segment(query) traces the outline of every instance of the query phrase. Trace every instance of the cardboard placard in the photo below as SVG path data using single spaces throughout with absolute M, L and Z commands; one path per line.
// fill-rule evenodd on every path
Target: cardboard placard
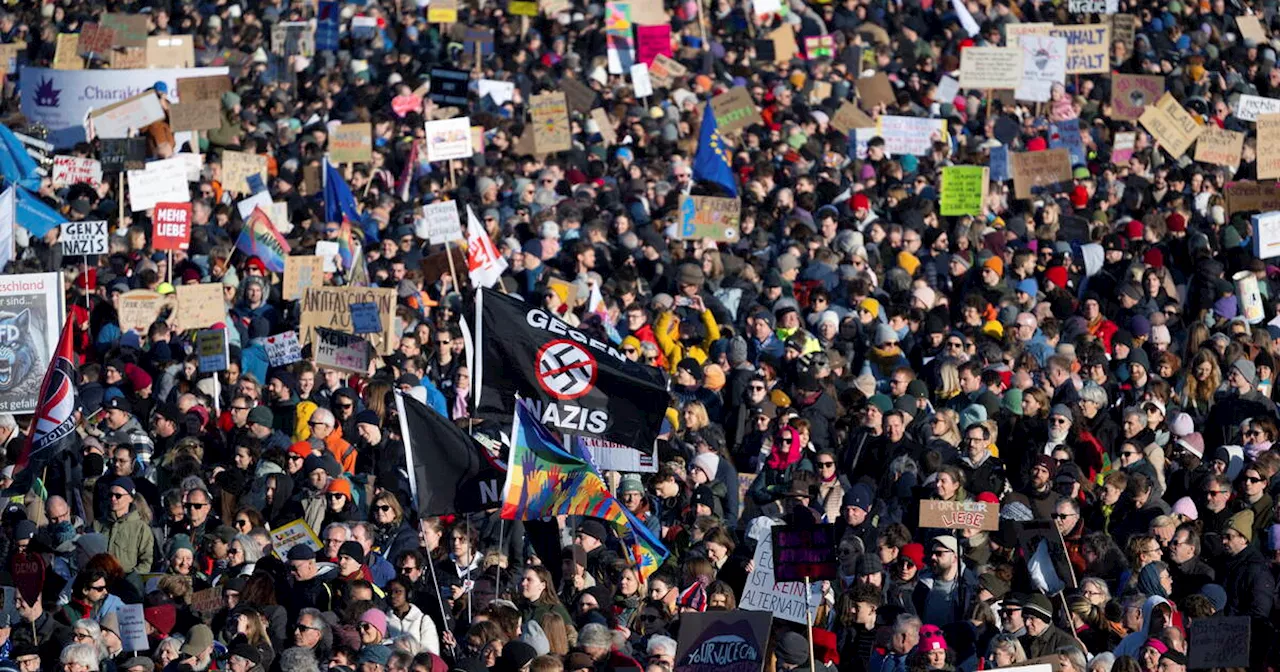
M 1175 158 L 1183 155 L 1204 129 L 1167 91 L 1156 104 L 1145 109 L 1139 119 L 1139 123 L 1146 128 L 1168 153 Z M 1261 159 L 1259 169 L 1261 178 Z
M 566 99 L 563 92 L 558 91 L 531 96 L 530 106 L 533 122 L 535 151 L 541 154 L 551 154 L 571 149 L 571 136 Z
M 302 256 L 292 255 L 285 258 L 285 269 L 282 287 L 282 299 L 289 301 L 301 299 L 306 288 L 322 286 L 324 281 L 324 259 L 318 256 Z
M 302 360 L 301 345 L 298 339 L 298 333 L 293 330 L 267 337 L 264 342 L 270 367 L 284 366 Z
M 319 552 L 323 547 L 319 539 L 304 519 L 300 518 L 270 531 L 273 553 L 282 560 L 286 559 L 289 549 L 297 545 L 305 545 Z
M 190 604 L 191 609 L 196 613 L 212 617 L 212 615 L 224 607 L 223 592 L 225 586 L 219 585 L 207 589 L 195 592 L 191 595 Z
M 1257 179 L 1273 179 L 1280 178 L 1280 114 L 1260 114 L 1256 120 L 1257 136 Z
M 416 228 L 415 233 L 419 238 L 428 240 L 433 245 L 456 241 L 463 239 L 460 218 L 456 202 L 450 201 L 440 201 L 423 206 L 421 224 Z
M 146 15 L 135 15 L 120 13 L 104 13 L 100 19 L 100 25 L 115 32 L 113 46 L 144 49 L 147 47 L 148 19 Z
M 190 202 L 190 189 L 186 176 L 185 170 L 144 170 L 127 170 L 128 193 L 131 212 L 137 212 L 153 209 L 158 202 L 175 203 Z
M 1226 184 L 1224 191 L 1227 201 L 1227 209 L 1229 215 L 1241 212 L 1267 212 L 1280 210 L 1280 184 L 1275 181 L 1256 182 L 1252 181 L 1239 181 Z
M 294 22 L 281 21 L 272 25 L 271 34 L 272 53 L 285 57 L 297 55 L 309 58 L 313 57 L 315 53 L 315 32 L 310 23 L 298 21 Z
M 165 113 L 154 91 L 148 90 L 122 101 L 103 107 L 89 114 L 96 133 L 101 138 L 126 138 L 136 134 L 131 132 L 145 127 L 157 121 L 165 120 Z
M 1268 38 L 1257 16 L 1251 15 L 1239 15 L 1235 17 L 1237 26 L 1239 28 L 1241 37 L 1245 39 L 1259 44 L 1267 42 Z
M 74 33 L 60 33 L 57 37 L 57 43 L 52 68 L 59 70 L 81 70 L 84 66 L 83 58 L 77 53 L 79 35 Z
M 833 128 L 847 136 L 856 128 L 875 128 L 875 121 L 865 114 L 853 103 L 846 101 L 842 101 L 840 106 L 832 117 L 830 123 Z
M 1066 60 L 1067 48 L 1065 39 L 1047 35 L 1033 34 L 1019 36 L 1017 48 L 1021 49 L 1023 54 L 1021 79 L 1014 95 L 1016 100 L 1039 102 L 1046 102 L 1050 99 L 1053 83 L 1064 83 L 1066 74 Z
M 630 73 L 634 95 L 639 98 L 646 99 L 653 94 L 653 87 L 649 76 L 647 64 L 642 63 L 635 63 L 630 68 Z
M 1245 667 L 1250 665 L 1250 645 L 1251 625 L 1249 616 L 1214 616 L 1192 619 L 1189 627 L 1188 660 L 1187 669 L 1195 669 Z
M 64 256 L 78 256 L 106 254 L 108 250 L 109 233 L 106 220 L 64 222 L 60 228 L 60 239 Z
M 1018 46 L 1009 47 L 967 47 L 961 51 L 961 66 L 959 74 L 959 80 L 961 88 L 982 90 L 995 89 L 1016 89 L 1020 84 L 1023 73 L 1023 51 Z
M 712 98 L 710 102 L 719 133 L 723 135 L 729 134 L 763 122 L 762 118 L 749 91 L 745 87 L 737 86 L 726 92 Z
M 392 98 L 391 105 L 393 111 L 398 117 L 403 118 L 411 112 L 418 112 L 422 110 L 423 99 L 419 96 L 413 95 L 402 95 Z
M 1065 38 L 1067 43 L 1066 70 L 1067 74 L 1083 74 L 1106 73 L 1110 68 L 1111 27 L 1109 23 L 1065 26 L 1054 25 L 1047 31 L 1050 36 Z
M 116 139 L 101 139 L 99 146 L 99 156 L 104 172 L 117 173 L 127 170 L 140 169 L 144 167 L 147 148 L 145 138 L 118 138 Z
M 153 234 L 152 238 L 153 248 L 158 251 L 187 249 L 190 240 L 192 217 L 192 207 L 190 203 L 179 203 L 157 202 L 152 216 L 153 224 Z
M 110 51 L 115 41 L 115 32 L 110 28 L 105 27 L 97 23 L 88 23 L 83 25 L 77 39 L 77 53 L 82 54 L 92 54 L 103 55 Z
M 28 604 L 33 604 L 39 599 L 46 576 L 47 565 L 43 558 L 38 554 L 30 552 L 15 552 L 11 560 L 10 573 L 20 596 Z
M 1110 17 L 1112 29 L 1112 43 L 1119 41 L 1126 45 L 1127 53 L 1132 53 L 1136 34 L 1137 22 L 1137 16 L 1130 14 L 1112 14 Z
M 669 23 L 659 25 L 636 25 L 636 60 L 648 67 L 657 55 L 664 55 L 669 57 L 674 54 L 671 44 L 672 31 Z
M 467 106 L 469 102 L 469 95 L 468 88 L 470 80 L 470 75 L 468 71 L 444 67 L 431 68 L 430 77 L 429 98 L 440 105 L 455 106 Z
M 878 72 L 872 76 L 855 79 L 855 85 L 861 105 L 864 110 L 869 110 L 877 105 L 893 105 L 896 101 L 896 95 L 888 78 L 884 73 Z
M 353 123 L 351 124 L 341 124 L 332 130 L 329 137 L 329 149 L 331 162 L 336 164 L 349 163 L 358 163 L 370 161 L 373 146 L 372 127 L 370 123 Z
M 145 335 L 152 324 L 157 321 L 164 310 L 170 304 L 168 298 L 154 291 L 138 289 L 123 293 L 119 299 L 119 323 L 122 329 L 133 330 L 141 335 Z
M 312 345 L 314 359 L 318 367 L 343 371 L 359 375 L 365 375 L 369 373 L 368 369 L 370 360 L 370 343 L 359 335 L 340 332 L 317 326 L 313 331 Z
M 426 148 L 426 159 L 431 162 L 470 158 L 475 153 L 471 136 L 471 125 L 469 117 L 452 118 L 425 122 Z
M 1087 161 L 1079 119 L 1075 118 L 1049 123 L 1049 148 L 1064 148 L 1068 150 L 1073 166 L 1084 166 Z
M 596 108 L 591 111 L 590 117 L 595 123 L 606 146 L 610 146 L 617 143 L 617 135 L 614 123 L 603 108 Z
M 267 171 L 267 157 L 246 152 L 224 150 L 221 155 L 222 169 L 222 182 L 224 189 L 236 194 L 249 195 L 253 194 L 248 183 L 248 178 L 253 175 L 265 175 Z
M 738 240 L 740 227 L 741 204 L 740 199 L 705 196 L 680 195 L 680 224 L 677 237 L 688 240 L 696 240 L 711 239 L 730 242 Z
M 570 110 L 583 114 L 587 113 L 595 104 L 597 93 L 586 84 L 578 80 L 566 78 L 560 81 L 560 89 L 565 95 Z
M 446 274 L 450 273 L 449 260 L 444 250 L 424 257 L 420 263 L 425 284 L 433 284 Z M 467 262 L 466 251 L 460 246 L 450 246 L 447 253 L 453 255 L 453 268 L 465 269 Z M 463 277 L 453 279 L 460 284 L 465 284 L 466 274 L 464 270 L 459 274 Z
M 1215 124 L 1208 124 L 1197 139 L 1194 161 L 1221 166 L 1236 166 L 1240 163 L 1243 143 L 1245 134 L 1241 132 L 1231 131 L 1220 128 Z
M 968 529 L 986 531 L 995 531 L 999 529 L 999 504 L 995 503 L 962 501 L 958 502 L 935 500 L 921 500 L 920 505 L 919 526 L 923 528 L 937 528 L 959 530 Z
M 942 173 L 939 211 L 942 216 L 981 215 L 988 191 L 990 168 L 983 166 L 945 166 Z
M 225 323 L 227 314 L 221 283 L 203 283 L 197 284 L 176 286 L 177 308 L 176 313 L 179 331 L 208 328 L 217 323 Z
M 780 582 L 775 580 L 771 534 L 758 541 L 753 559 L 753 569 L 744 588 L 739 604 L 740 608 L 745 610 L 771 612 L 774 617 L 796 623 L 804 624 L 810 622 L 810 616 L 822 599 L 820 583 L 811 586 L 809 593 L 806 597 L 804 584 L 796 582 Z
M 804 581 L 807 577 L 810 581 L 837 580 L 839 576 L 836 554 L 835 524 L 829 523 L 810 526 L 787 525 L 775 526 L 771 529 L 774 557 L 774 573 L 776 581 Z
M 353 329 L 355 334 L 363 334 L 376 332 L 381 328 L 379 320 L 378 309 L 377 303 L 355 303 L 350 306 Z
M 513 16 L 536 17 L 538 12 L 538 6 L 537 2 L 530 0 L 510 0 L 507 7 L 507 12 Z
M 231 79 L 226 75 L 214 75 L 210 76 L 181 78 L 176 80 L 178 97 L 180 102 L 189 103 L 195 101 L 205 100 L 220 101 L 222 95 L 232 90 Z
M 198 100 L 186 103 L 174 103 L 170 105 L 169 114 L 170 125 L 173 131 L 201 131 L 219 128 L 222 123 L 222 114 L 220 102 L 215 100 Z
M 674 80 L 687 74 L 687 68 L 675 60 L 662 54 L 657 54 L 649 66 L 650 76 L 656 87 L 669 88 L 674 84 Z
M 211 373 L 226 370 L 229 362 L 229 354 L 227 337 L 225 329 L 202 329 L 196 333 L 196 351 L 198 358 L 198 370 L 203 373 Z
M 1240 94 L 1234 112 L 1237 117 L 1243 120 L 1254 122 L 1259 114 L 1272 113 L 1280 113 L 1280 99 L 1269 98 L 1248 94 Z
M 1146 106 L 1155 104 L 1164 92 L 1165 86 L 1164 76 L 1148 75 L 1133 75 L 1117 73 L 1112 75 L 1112 118 L 1133 121 L 1140 118 Z
M 83 182 L 96 187 L 102 183 L 103 170 L 100 161 L 90 158 L 56 155 L 53 160 L 52 181 L 54 188 L 59 188 Z
M 194 43 L 191 35 L 171 35 L 167 36 L 152 36 L 147 39 L 145 56 L 147 68 L 182 68 L 195 67 Z
M 1051 149 L 1039 152 L 1010 152 L 1010 164 L 1014 181 L 1016 198 L 1027 199 L 1042 194 L 1052 194 L 1063 190 L 1072 181 L 1073 177 L 1070 155 L 1066 149 Z
M 396 290 L 392 288 L 360 287 L 309 287 L 303 293 L 299 331 L 303 342 L 314 342 L 314 329 L 320 327 L 353 334 L 348 305 L 359 302 L 374 302 L 378 304 L 382 322 L 382 330 L 378 333 L 365 335 L 376 347 L 379 354 L 389 354 L 396 346 L 395 334 L 393 330 L 394 310 L 397 301 Z
M 761 672 L 766 661 L 772 614 L 756 611 L 736 610 L 704 613 L 693 612 L 682 614 L 680 631 L 673 672 Z
M 495 105 L 501 105 L 513 101 L 515 92 L 515 86 L 514 82 L 510 82 L 490 79 L 482 79 L 478 80 L 477 94 L 479 98 L 489 97 Z
M 774 49 L 774 62 L 782 64 L 788 63 L 798 55 L 800 51 L 796 40 L 795 31 L 789 24 L 785 24 L 768 34 L 767 38 L 772 42 Z
M 663 0 L 630 0 L 630 14 L 633 23 L 640 27 L 669 24 L 670 20 L 665 11 Z

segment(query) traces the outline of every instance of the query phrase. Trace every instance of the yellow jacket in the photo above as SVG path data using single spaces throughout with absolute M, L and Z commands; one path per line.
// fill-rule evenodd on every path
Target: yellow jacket
M 686 357 L 692 357 L 700 364 L 705 363 L 711 345 L 721 337 L 719 326 L 710 310 L 705 310 L 700 314 L 705 328 L 705 336 L 701 344 L 686 347 L 679 341 L 679 320 L 670 312 L 660 313 L 654 333 L 659 345 L 667 359 L 669 373 L 674 374 L 680 361 Z

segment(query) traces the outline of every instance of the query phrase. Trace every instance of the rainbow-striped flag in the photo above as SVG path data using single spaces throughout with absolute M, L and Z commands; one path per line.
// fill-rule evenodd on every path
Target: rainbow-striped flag
M 245 222 L 236 243 L 236 248 L 246 255 L 259 257 L 270 272 L 281 273 L 285 272 L 285 259 L 289 254 L 291 248 L 261 208 L 255 207 L 251 215 Z
M 343 221 L 339 233 L 337 240 L 339 247 L 339 255 L 343 264 L 344 270 L 349 271 L 353 268 L 356 252 L 360 248 L 354 237 L 353 231 L 349 221 Z
M 527 401 L 517 400 L 507 478 L 504 486 L 501 516 L 507 520 L 535 520 L 561 515 L 591 516 L 612 523 L 632 563 L 636 566 L 643 582 L 669 556 L 666 547 L 609 492 L 603 480 L 587 461 L 566 451 L 559 440 L 541 424 Z

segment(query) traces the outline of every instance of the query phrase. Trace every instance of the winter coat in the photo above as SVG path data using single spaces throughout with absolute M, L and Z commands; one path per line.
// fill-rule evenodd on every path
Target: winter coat
M 397 615 L 392 609 L 387 609 L 387 631 L 388 637 L 393 638 L 403 634 L 412 635 L 424 649 L 438 655 L 440 650 L 439 637 L 434 622 L 421 611 L 417 606 L 410 604 L 408 612 L 402 617 Z
M 106 536 L 108 540 L 108 552 L 112 554 L 120 564 L 125 573 L 149 573 L 153 565 L 154 536 L 151 529 L 136 510 L 131 510 L 121 518 L 116 518 L 112 515 L 94 522 L 94 530 Z

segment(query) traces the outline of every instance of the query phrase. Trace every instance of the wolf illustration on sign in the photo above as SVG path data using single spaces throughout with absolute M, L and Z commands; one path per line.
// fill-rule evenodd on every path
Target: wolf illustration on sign
M 18 313 L 0 313 L 0 392 L 9 392 L 15 390 L 30 378 L 36 378 L 31 375 L 35 369 L 36 362 L 35 345 L 30 339 L 31 334 L 29 309 L 24 309 Z

